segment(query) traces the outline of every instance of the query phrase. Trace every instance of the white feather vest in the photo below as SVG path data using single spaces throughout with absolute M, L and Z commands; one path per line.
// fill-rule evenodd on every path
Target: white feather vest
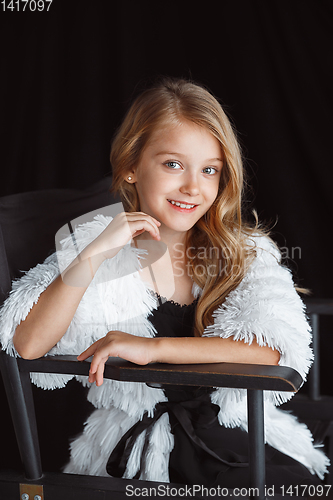
M 224 303 L 214 313 L 214 324 L 206 328 L 204 336 L 233 337 L 235 341 L 242 340 L 249 343 L 253 341 L 276 348 L 281 353 L 279 365 L 294 367 L 305 380 L 312 360 L 312 354 L 309 345 L 311 339 L 310 330 L 304 314 L 304 305 L 295 290 L 289 270 L 279 264 L 280 254 L 266 237 L 257 237 L 253 243 L 256 247 L 257 255 L 245 277 L 236 289 L 230 293 Z M 153 337 L 155 332 L 147 316 L 158 305 L 138 273 L 143 252 L 127 244 L 114 258 L 103 263 L 84 295 L 67 332 L 57 344 L 50 350 L 49 354 L 78 354 L 111 330 L 119 330 L 139 336 Z M 99 387 L 89 384 L 86 377 L 77 377 L 84 385 L 91 386 L 87 398 L 96 408 L 85 424 L 84 433 L 71 443 L 71 459 L 64 472 L 107 476 L 105 467 L 109 455 L 121 437 L 147 411 L 153 415 L 155 403 L 167 400 L 162 390 L 149 387 L 143 383 L 122 382 L 107 380 Z M 62 250 L 31 270 L 19 280 L 14 282 L 12 292 L 2 308 L 0 318 L 0 340 L 4 349 L 12 355 L 17 355 L 12 340 L 16 327 L 26 316 L 43 291 L 59 274 L 58 258 L 67 265 L 76 257 L 70 237 L 62 241 Z M 278 409 L 274 406 L 289 399 L 293 393 L 274 393 L 265 391 L 265 438 L 267 443 L 304 464 L 309 470 L 322 478 L 330 463 L 323 452 L 313 446 L 311 432 L 293 416 Z M 170 431 L 168 415 L 164 414 L 156 423 L 150 435 L 145 470 L 141 472 L 140 479 L 169 482 L 168 459 L 173 446 L 173 437 Z M 219 419 L 221 426 L 247 428 L 246 390 L 221 388 L 214 391 L 211 397 L 212 401 L 220 406 Z M 101 215 L 92 222 L 76 227 L 75 235 L 79 252 L 96 237 L 112 219 Z M 45 389 L 61 388 L 73 377 L 69 375 L 43 374 L 31 374 L 31 379 L 36 385 Z M 138 472 L 144 437 L 143 433 L 137 440 L 131 454 L 124 477 L 131 478 Z M 194 284 L 193 292 L 196 297 L 202 291 Z

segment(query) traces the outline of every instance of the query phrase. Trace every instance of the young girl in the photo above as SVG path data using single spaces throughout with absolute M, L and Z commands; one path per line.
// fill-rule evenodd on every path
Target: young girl
M 75 229 L 76 250 L 70 237 L 62 241 L 62 249 L 15 283 L 11 295 L 1 311 L 1 343 L 11 354 L 34 359 L 47 354 L 77 354 L 80 361 L 92 356 L 89 378 L 76 377 L 90 387 L 88 398 L 96 408 L 86 422 L 83 434 L 72 442 L 70 462 L 64 470 L 69 473 L 121 476 L 131 478 L 231 487 L 248 486 L 246 392 L 242 390 L 173 387 L 155 388 L 144 384 L 103 380 L 104 365 L 109 356 L 117 356 L 141 365 L 152 362 L 175 363 L 201 363 L 230 362 L 284 365 L 293 367 L 305 378 L 311 363 L 310 334 L 302 303 L 294 287 L 290 272 L 279 264 L 280 254 L 273 242 L 257 228 L 246 225 L 242 219 L 241 204 L 243 173 L 239 147 L 230 123 L 217 100 L 203 87 L 187 81 L 166 79 L 144 92 L 134 101 L 112 144 L 113 191 L 120 193 L 125 211 L 112 218 L 101 215 Z M 291 415 L 278 410 L 275 406 L 290 398 L 291 394 L 265 392 L 267 485 L 315 483 L 317 475 L 322 479 L 329 461 L 324 454 L 313 446 L 311 433 Z M 32 380 L 42 388 L 62 387 L 72 376 L 32 374 Z M 65 272 L 59 273 L 58 260 L 65 264 Z

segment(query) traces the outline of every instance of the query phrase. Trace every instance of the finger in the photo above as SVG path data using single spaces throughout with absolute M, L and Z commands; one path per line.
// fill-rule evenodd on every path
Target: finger
M 106 359 L 102 360 L 101 361 L 98 366 L 97 369 L 95 376 L 96 381 L 96 385 L 99 386 L 103 384 L 104 370 L 105 363 Z
M 107 345 L 103 347 L 103 345 L 97 349 L 93 356 L 93 358 L 91 362 L 89 373 L 94 374 L 96 374 L 98 370 L 99 364 L 102 362 L 106 363 L 105 362 L 111 354 L 110 353 L 110 345 Z
M 153 225 L 153 226 L 157 231 L 158 229 L 158 228 L 161 224 L 161 222 L 149 215 L 142 212 L 138 212 L 134 213 L 130 213 L 127 218 L 128 222 L 131 218 L 131 221 L 141 220 L 145 220 Z M 136 218 L 139 217 L 139 219 Z
M 142 212 L 130 212 L 126 213 L 130 216 L 131 215 L 141 215 L 149 217 L 153 220 L 159 225 L 161 225 L 161 222 L 157 220 L 157 219 L 150 215 L 146 213 Z
M 145 232 L 145 230 L 143 229 L 141 230 L 139 230 L 135 232 L 132 236 L 132 238 L 134 238 Z
M 152 216 L 149 215 L 143 212 L 140 212 L 140 213 L 149 217 L 159 226 L 161 225 L 161 222 Z
M 130 223 L 132 227 L 131 228 L 132 234 L 133 236 L 136 232 L 144 230 L 150 233 L 152 237 L 157 238 L 155 239 L 160 239 L 159 229 L 158 229 L 156 225 L 149 221 L 145 220 L 141 220 L 139 221 L 133 221 Z
M 78 360 L 82 361 L 88 358 L 94 354 L 97 349 L 99 345 L 103 340 L 103 338 L 97 341 L 90 346 L 84 351 L 79 355 L 77 357 Z
M 96 374 L 99 363 L 99 360 L 97 355 L 95 354 L 91 363 L 90 367 L 89 374 Z

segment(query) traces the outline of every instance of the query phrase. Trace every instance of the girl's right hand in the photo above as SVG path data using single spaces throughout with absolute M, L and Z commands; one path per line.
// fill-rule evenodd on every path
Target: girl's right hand
M 122 212 L 117 214 L 107 227 L 103 231 L 94 241 L 91 245 L 94 249 L 94 254 L 102 255 L 105 259 L 109 259 L 115 256 L 131 239 L 136 237 L 146 231 L 150 234 L 152 238 L 158 241 L 160 240 L 159 227 L 161 224 L 157 219 L 143 212 Z

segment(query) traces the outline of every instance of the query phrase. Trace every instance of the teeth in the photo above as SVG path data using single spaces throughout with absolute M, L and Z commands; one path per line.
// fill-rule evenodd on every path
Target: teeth
M 169 200 L 171 204 L 178 206 L 181 208 L 191 209 L 192 208 L 195 206 L 194 204 L 192 205 L 185 204 L 173 201 L 174 200 Z

